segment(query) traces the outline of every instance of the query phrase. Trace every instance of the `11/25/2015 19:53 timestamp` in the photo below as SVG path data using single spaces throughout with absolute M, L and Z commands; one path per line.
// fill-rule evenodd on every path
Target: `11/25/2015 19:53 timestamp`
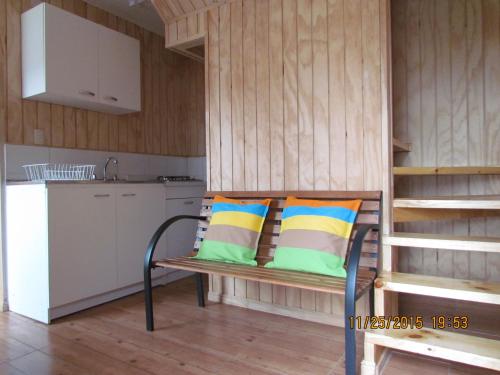
M 423 316 L 416 315 L 414 316 L 361 316 L 349 317 L 349 324 L 351 329 L 385 329 L 393 328 L 394 329 L 420 329 L 424 328 L 424 322 L 426 326 L 435 329 L 444 329 L 448 328 L 453 329 L 467 329 L 469 326 L 469 316 L 453 316 L 439 315 L 431 316 L 429 321 L 425 322 Z

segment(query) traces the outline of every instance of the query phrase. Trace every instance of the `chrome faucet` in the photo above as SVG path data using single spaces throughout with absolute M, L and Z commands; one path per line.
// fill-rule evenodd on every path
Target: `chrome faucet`
M 118 178 L 118 160 L 114 157 L 109 157 L 106 161 L 104 168 L 103 175 L 103 180 L 106 181 L 107 181 L 107 169 L 110 162 L 112 162 L 116 167 L 116 172 L 114 176 L 113 177 L 113 181 L 116 181 Z

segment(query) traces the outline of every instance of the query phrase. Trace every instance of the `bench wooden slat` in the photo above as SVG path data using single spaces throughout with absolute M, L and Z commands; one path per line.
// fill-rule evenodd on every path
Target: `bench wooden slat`
M 380 215 L 376 214 L 358 213 L 357 224 L 377 224 L 379 220 L 379 216 Z M 270 220 L 281 221 L 282 215 L 282 211 L 270 210 L 267 216 L 266 220 Z M 200 215 L 210 218 L 211 216 L 211 209 L 207 207 L 203 207 L 201 211 Z
M 361 212 L 366 211 L 378 211 L 380 207 L 379 201 L 363 201 L 360 210 Z M 285 200 L 273 200 L 270 205 L 270 210 L 280 210 L 282 211 L 285 205 Z M 202 200 L 202 207 L 211 207 L 213 203 L 213 199 L 208 199 L 206 198 Z M 242 201 L 249 201 L 253 199 L 239 199 Z
M 217 195 L 221 195 L 225 197 L 239 199 L 249 198 L 260 199 L 268 198 L 281 199 L 286 199 L 287 196 L 294 196 L 298 198 L 311 199 L 323 199 L 334 200 L 351 199 L 374 200 L 380 201 L 381 195 L 381 191 L 330 191 L 326 190 L 324 191 L 317 190 L 313 191 L 213 191 L 205 193 L 205 197 L 212 198 Z
M 337 294 L 344 294 L 345 288 L 345 279 L 336 277 L 318 275 L 307 273 L 253 267 L 217 262 L 198 260 L 187 257 L 180 257 L 154 262 L 154 266 L 180 269 L 190 271 L 238 278 L 248 280 L 264 282 L 272 284 L 293 287 L 298 287 L 309 290 Z M 357 282 L 357 293 L 361 293 L 372 285 L 375 276 L 375 272 L 366 270 L 360 270 Z

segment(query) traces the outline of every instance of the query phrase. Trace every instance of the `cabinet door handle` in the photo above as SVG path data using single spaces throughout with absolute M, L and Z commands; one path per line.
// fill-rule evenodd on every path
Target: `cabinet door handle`
M 110 197 L 110 194 L 94 194 L 94 197 L 97 198 L 105 198 Z
M 80 89 L 79 94 L 88 96 L 95 97 L 96 94 L 93 92 L 89 90 L 81 90 Z
M 124 193 L 123 195 L 122 193 L 122 197 L 133 197 L 137 195 L 134 193 Z
M 113 96 L 105 96 L 104 99 L 109 100 L 116 102 L 118 101 L 118 98 Z
M 190 205 L 194 204 L 194 201 L 190 200 L 191 201 L 185 201 L 183 202 L 185 206 L 186 205 Z

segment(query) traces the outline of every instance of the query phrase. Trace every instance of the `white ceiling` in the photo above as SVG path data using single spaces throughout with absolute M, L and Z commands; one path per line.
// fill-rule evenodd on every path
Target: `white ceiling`
M 83 0 L 90 4 L 122 18 L 132 22 L 150 31 L 162 36 L 164 35 L 164 26 L 163 22 L 152 5 L 149 0 L 146 0 L 137 5 L 129 6 L 129 0 Z

